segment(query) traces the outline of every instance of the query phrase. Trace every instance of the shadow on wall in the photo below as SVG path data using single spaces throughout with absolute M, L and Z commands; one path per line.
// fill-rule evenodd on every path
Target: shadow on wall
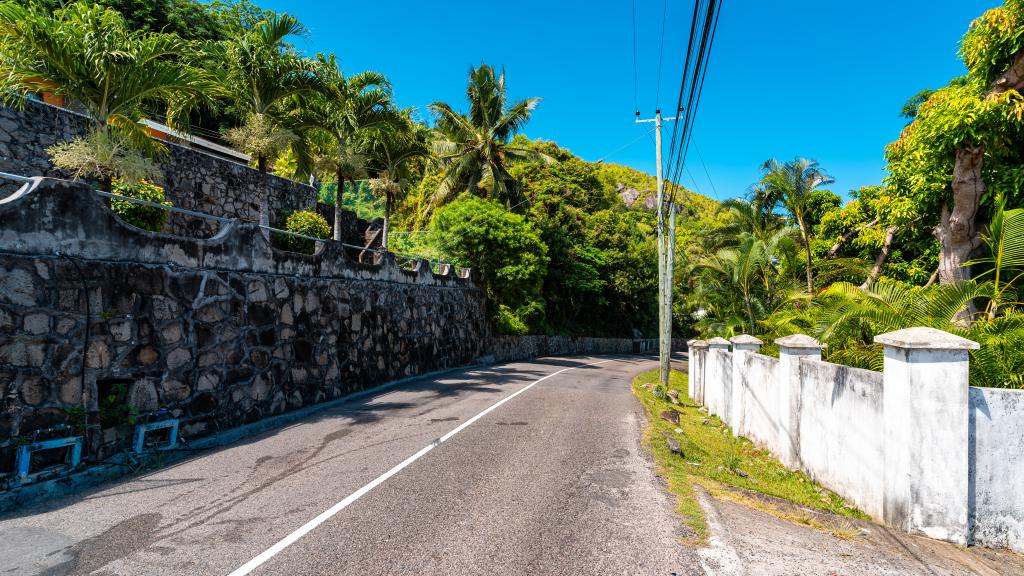
M 170 417 L 180 418 L 182 435 L 194 437 L 338 397 L 391 380 L 469 363 L 482 354 L 489 334 L 482 293 L 469 276 L 458 277 L 452 269 L 436 275 L 425 261 L 406 271 L 389 257 L 374 265 L 354 263 L 335 242 L 322 242 L 313 256 L 273 250 L 255 225 L 230 222 L 211 239 L 199 240 L 143 231 L 120 222 L 86 184 L 37 179 L 0 203 L 0 427 L 0 472 L 11 470 L 14 446 L 37 430 L 67 423 L 87 436 L 87 455 L 98 458 L 123 448 L 131 434 L 131 420 L 166 408 Z

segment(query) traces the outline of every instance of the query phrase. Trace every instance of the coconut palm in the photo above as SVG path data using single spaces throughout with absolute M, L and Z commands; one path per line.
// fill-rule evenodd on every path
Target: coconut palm
M 140 123 L 147 110 L 165 109 L 170 125 L 185 126 L 190 106 L 209 101 L 208 95 L 214 87 L 207 74 L 190 63 L 187 55 L 194 52 L 190 44 L 174 35 L 138 32 L 129 29 L 123 17 L 115 10 L 85 3 L 73 3 L 50 14 L 35 7 L 6 2 L 0 5 L 0 103 L 19 106 L 25 97 L 42 91 L 67 97 L 77 106 L 82 107 L 93 123 L 89 135 L 51 148 L 55 164 L 80 176 L 97 176 L 103 189 L 109 190 L 112 178 L 139 179 L 153 174 L 157 167 L 142 154 L 153 158 L 166 150 L 163 146 L 148 136 L 145 126 Z
M 820 168 L 817 161 L 799 158 L 783 164 L 774 159 L 767 160 L 762 166 L 763 175 L 757 201 L 770 208 L 776 203 L 781 203 L 797 222 L 805 249 L 806 261 L 806 280 L 808 293 L 813 293 L 813 270 L 808 219 L 810 194 L 820 187 L 835 181 Z
M 470 71 L 467 93 L 470 108 L 468 115 L 460 114 L 447 104 L 440 102 L 430 103 L 430 108 L 437 119 L 437 129 L 442 137 L 435 142 L 435 151 L 444 169 L 444 177 L 436 194 L 435 203 L 447 202 L 463 191 L 500 201 L 510 206 L 522 202 L 523 197 L 520 185 L 507 169 L 508 164 L 522 161 L 553 162 L 550 157 L 542 153 L 511 145 L 511 140 L 529 120 L 541 98 L 529 98 L 507 105 L 504 71 L 498 76 L 490 65 L 484 64 Z
M 368 144 L 367 151 L 370 163 L 377 167 L 376 174 L 370 181 L 371 190 L 384 198 L 384 212 L 382 236 L 382 246 L 385 252 L 390 248 L 388 243 L 391 209 L 406 193 L 406 184 L 414 163 L 430 155 L 431 147 L 429 138 L 431 134 L 427 128 L 411 120 L 409 111 L 404 111 L 400 117 L 400 122 L 372 130 L 367 140 Z
M 250 28 L 237 29 L 234 37 L 214 45 L 210 51 L 209 66 L 218 73 L 223 95 L 241 115 L 243 124 L 226 132 L 225 137 L 242 151 L 254 158 L 261 177 L 261 189 L 259 193 L 260 226 L 269 226 L 269 191 L 267 185 L 269 162 L 300 137 L 287 120 L 287 104 L 290 99 L 312 93 L 321 87 L 315 63 L 296 54 L 286 43 L 288 37 L 305 35 L 305 28 L 293 17 L 286 14 L 271 14 Z
M 402 121 L 393 106 L 391 86 L 384 74 L 370 71 L 358 73 L 348 77 L 342 74 L 333 55 L 319 55 L 317 60 L 322 86 L 317 93 L 300 104 L 296 112 L 300 124 L 306 128 L 308 138 L 304 150 L 316 149 L 315 158 L 311 159 L 317 173 L 328 173 L 336 177 L 334 240 L 341 240 L 342 198 L 345 183 L 365 177 L 367 173 L 366 159 L 361 138 L 369 129 L 382 128 Z

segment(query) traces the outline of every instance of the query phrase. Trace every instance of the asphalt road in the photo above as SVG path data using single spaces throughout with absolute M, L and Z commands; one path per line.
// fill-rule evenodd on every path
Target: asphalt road
M 296 575 L 648 574 L 659 575 L 702 573 L 696 553 L 681 544 L 680 520 L 640 443 L 642 410 L 628 388 L 633 375 L 656 364 L 643 358 L 549 358 L 461 372 L 411 383 L 319 414 L 306 421 L 208 452 L 158 471 L 19 511 L 0 519 L 0 574 L 205 575 L 243 574 Z M 483 412 L 505 398 L 506 402 L 480 417 Z

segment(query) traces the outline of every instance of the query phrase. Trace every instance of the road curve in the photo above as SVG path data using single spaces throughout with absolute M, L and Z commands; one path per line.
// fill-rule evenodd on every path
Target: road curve
M 158 471 L 0 517 L 0 574 L 219 575 L 247 573 L 267 575 L 484 574 L 701 574 L 695 554 L 680 544 L 680 522 L 640 443 L 642 410 L 628 388 L 633 375 L 657 365 L 651 360 L 627 357 L 555 358 L 464 370 L 411 383 L 325 411 L 305 421 L 211 451 Z M 509 400 L 480 417 L 481 412 L 512 396 Z

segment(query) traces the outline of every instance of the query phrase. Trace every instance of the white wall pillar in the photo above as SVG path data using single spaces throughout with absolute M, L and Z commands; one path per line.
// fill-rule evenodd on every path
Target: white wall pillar
M 977 343 L 933 328 L 911 328 L 876 336 L 875 342 L 884 345 L 883 415 L 885 444 L 884 465 L 884 518 L 887 524 L 911 532 L 966 545 L 969 539 L 968 505 L 969 483 L 968 459 L 969 439 L 969 350 L 980 348 Z
M 728 423 L 729 414 L 727 410 L 729 389 L 731 388 L 731 363 L 726 364 L 726 354 L 729 350 L 730 342 L 720 337 L 715 337 L 707 340 L 708 350 L 706 356 L 705 381 L 708 412 L 717 415 L 723 421 Z
M 702 406 L 706 406 L 705 386 L 706 378 L 706 362 L 708 346 L 706 341 L 702 340 L 694 340 L 690 347 L 690 361 L 694 367 L 694 380 L 691 386 L 694 391 L 694 399 L 697 404 Z
M 732 377 L 730 411 L 730 419 L 734 436 L 739 436 L 745 434 L 745 414 L 749 387 L 744 368 L 744 364 L 748 354 L 758 352 L 763 342 L 755 337 L 745 334 L 731 338 L 733 352 L 732 359 Z
M 825 346 L 814 338 L 799 333 L 774 340 L 780 349 L 778 371 L 776 378 L 778 389 L 776 412 L 778 419 L 775 428 L 780 434 L 776 441 L 780 460 L 791 469 L 799 469 L 801 465 L 799 452 L 800 438 L 801 382 L 799 364 L 801 359 L 821 360 L 821 353 Z
M 696 391 L 697 380 L 696 375 L 696 367 L 695 350 L 692 345 L 697 341 L 693 339 L 687 341 L 687 354 L 688 376 L 688 396 L 692 399 L 696 399 L 697 396 Z

